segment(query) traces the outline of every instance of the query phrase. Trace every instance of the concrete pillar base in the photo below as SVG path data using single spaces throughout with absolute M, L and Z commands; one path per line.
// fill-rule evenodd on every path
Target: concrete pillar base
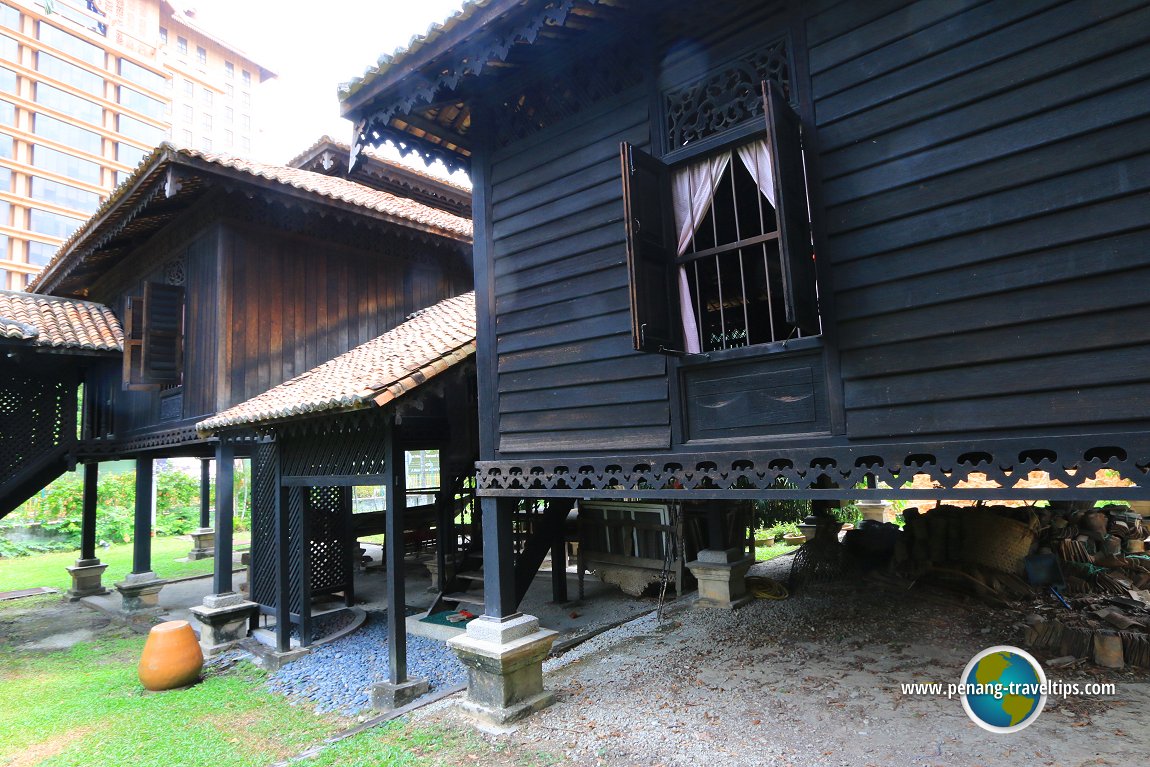
M 410 678 L 405 683 L 393 684 L 386 682 L 374 684 L 370 689 L 371 700 L 373 708 L 384 711 L 389 711 L 400 708 L 417 699 L 428 692 L 429 684 L 427 680 L 416 678 Z
M 501 726 L 516 721 L 553 703 L 555 695 L 543 689 L 542 663 L 553 645 L 557 632 L 539 628 L 538 618 L 518 613 L 501 620 L 484 615 L 470 622 L 465 634 L 448 640 L 448 644 L 468 670 L 468 687 L 463 706 L 464 710 L 483 721 Z
M 700 606 L 732 609 L 746 604 L 753 600 L 753 596 L 747 593 L 745 578 L 748 571 L 754 562 L 754 556 L 745 553 L 740 547 L 724 550 L 703 550 L 699 552 L 698 559 L 686 565 L 698 582 L 698 602 Z
M 250 637 L 240 642 L 243 648 L 252 654 L 252 661 L 259 667 L 269 672 L 274 672 L 290 663 L 311 653 L 311 648 L 303 647 L 295 647 L 283 652 L 263 644 L 254 637 Z
M 128 613 L 132 613 L 159 608 L 159 594 L 166 581 L 160 578 L 153 572 L 149 571 L 144 573 L 129 573 L 124 580 L 115 584 L 122 597 L 123 610 Z
M 111 591 L 102 585 L 102 575 L 109 565 L 102 564 L 98 558 L 77 560 L 75 566 L 66 568 L 72 579 L 72 586 L 65 594 L 65 598 L 71 601 L 76 601 L 89 596 L 98 596 L 107 594 Z
M 893 522 L 894 515 L 887 504 L 882 501 L 858 501 L 855 505 L 860 510 L 864 521 L 868 520 L 880 523 L 889 522 Z
M 193 547 L 188 555 L 188 559 L 194 561 L 214 557 L 215 537 L 215 531 L 211 528 L 198 528 L 190 533 L 192 540 Z
M 430 584 L 427 590 L 429 592 L 439 592 L 439 580 L 438 575 L 439 571 L 438 562 L 438 557 L 434 554 L 424 561 L 424 565 L 428 571 L 430 576 Z
M 255 603 L 247 601 L 239 594 L 232 592 L 205 597 L 203 605 L 190 608 L 190 611 L 200 624 L 199 641 L 204 657 L 209 658 L 221 654 L 248 636 L 248 630 L 252 613 L 259 608 Z

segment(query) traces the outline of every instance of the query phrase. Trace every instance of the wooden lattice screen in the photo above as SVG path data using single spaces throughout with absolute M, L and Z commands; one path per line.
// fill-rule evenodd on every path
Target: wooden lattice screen
M 251 600 L 262 606 L 275 608 L 276 602 L 276 558 L 277 554 L 275 509 L 277 444 L 273 442 L 261 442 L 256 446 L 252 459 L 253 486 L 252 491 L 251 565 L 250 574 Z
M 307 496 L 305 521 L 308 540 L 309 583 L 312 595 L 336 592 L 343 592 L 349 596 L 353 583 L 351 548 L 354 538 L 351 533 L 352 487 L 314 487 L 306 490 Z
M 4 366 L 0 371 L 0 489 L 0 516 L 25 499 L 16 496 L 33 493 L 41 487 L 40 477 L 44 485 L 63 470 L 64 453 L 76 441 L 77 421 L 76 382 L 68 376 L 52 377 L 35 375 L 11 366 Z
M 350 486 L 322 486 L 323 476 L 366 476 L 383 472 L 383 442 L 369 432 L 342 432 L 259 444 L 253 456 L 252 579 L 251 598 L 269 613 L 278 605 L 277 567 L 278 545 L 275 515 L 277 484 L 281 477 L 315 476 L 317 487 L 290 486 L 282 488 L 286 503 L 288 583 L 290 612 L 295 616 L 301 615 L 304 606 L 313 595 L 342 592 L 350 599 L 353 582 L 352 490 Z M 275 471 L 279 460 L 281 472 Z

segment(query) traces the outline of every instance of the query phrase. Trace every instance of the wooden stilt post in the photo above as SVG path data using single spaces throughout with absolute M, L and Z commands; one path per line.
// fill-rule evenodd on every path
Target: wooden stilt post
M 406 643 L 406 617 L 405 604 L 403 519 L 406 503 L 405 457 L 403 447 L 398 441 L 396 428 L 393 420 L 388 423 L 385 434 L 386 444 L 384 477 L 387 483 L 386 500 L 387 506 L 385 528 L 385 556 L 387 564 L 388 633 L 389 649 L 389 684 L 398 685 L 407 682 Z
M 552 499 L 549 503 L 559 503 L 559 508 L 556 513 L 555 524 L 552 530 L 551 552 L 553 601 L 559 603 L 568 602 L 567 575 L 566 536 L 566 521 L 572 505 L 564 499 Z
M 81 549 L 79 565 L 87 565 L 99 563 L 95 553 L 96 535 L 99 464 L 94 462 L 84 465 L 84 477 L 81 528 Z
M 201 458 L 201 464 L 200 497 L 200 518 L 199 525 L 201 529 L 211 527 L 211 513 L 210 484 L 211 480 L 210 471 L 211 458 Z
M 450 561 L 454 564 L 456 560 L 454 553 L 456 537 L 454 529 L 454 500 L 451 482 L 445 466 L 441 464 L 440 475 L 440 489 L 436 496 L 437 508 L 436 547 L 436 564 L 437 582 L 433 585 L 437 591 L 442 592 L 446 590 L 448 575 L 446 571 L 447 567 L 449 548 L 452 555 Z M 444 455 L 446 451 L 441 449 L 440 456 Z
M 153 506 L 153 458 L 138 457 L 136 461 L 135 476 L 135 505 L 132 574 L 143 574 L 151 571 L 151 541 Z
M 216 520 L 213 589 L 216 594 L 233 592 L 232 566 L 233 550 L 234 476 L 234 445 L 222 440 L 216 446 Z M 206 475 L 208 461 L 204 460 L 203 467 Z M 207 484 L 203 485 L 206 495 Z
M 513 517 L 518 504 L 515 498 L 483 498 L 481 502 L 483 509 L 483 543 L 485 615 L 492 618 L 501 619 L 514 615 L 517 611 L 514 564 Z
M 84 480 L 82 502 L 80 557 L 73 566 L 67 568 L 72 580 L 72 585 L 65 597 L 72 602 L 88 596 L 108 594 L 102 583 L 102 576 L 108 565 L 101 563 L 95 552 L 96 540 L 98 467 L 97 463 L 84 464 Z

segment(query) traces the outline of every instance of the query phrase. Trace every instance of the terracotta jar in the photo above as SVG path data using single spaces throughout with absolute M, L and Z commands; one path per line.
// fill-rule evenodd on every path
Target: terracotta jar
M 168 690 L 192 684 L 198 679 L 203 665 L 203 655 L 196 636 L 188 621 L 178 620 L 158 624 L 150 630 L 138 667 L 138 676 L 145 688 L 152 691 Z

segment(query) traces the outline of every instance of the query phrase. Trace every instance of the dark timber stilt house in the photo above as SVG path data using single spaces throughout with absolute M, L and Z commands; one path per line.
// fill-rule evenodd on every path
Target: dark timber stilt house
M 341 96 L 344 113 L 358 126 L 352 158 L 384 140 L 469 171 L 473 180 L 480 454 L 477 477 L 484 525 L 485 612 L 454 645 L 471 668 L 470 707 L 501 722 L 548 703 L 538 668 L 552 636 L 517 610 L 510 529 L 518 504 L 639 499 L 673 504 L 712 502 L 710 516 L 741 499 L 806 498 L 823 505 L 843 499 L 1150 499 L 1150 5 L 1145 0 L 940 3 L 923 0 L 717 0 L 473 0 L 454 16 L 349 84 Z M 716 523 L 696 565 L 736 590 L 742 553 Z M 1128 488 L 1092 488 L 1087 481 L 1105 467 L 1133 482 Z M 1034 470 L 1048 472 L 1062 487 L 1038 490 L 1018 486 Z M 992 490 L 963 487 L 972 472 L 998 483 Z
M 327 140 L 297 158 L 300 164 L 317 164 L 321 172 L 160 145 L 67 242 L 31 287 L 31 295 L 0 293 L 0 491 L 0 517 L 72 465 L 84 463 L 83 548 L 74 575 L 73 598 L 104 592 L 94 539 L 99 462 L 120 459 L 136 460 L 135 548 L 132 572 L 118 584 L 127 611 L 155 606 L 163 583 L 151 569 L 152 467 L 155 458 L 196 457 L 217 462 L 213 593 L 198 614 L 204 625 L 200 643 L 211 652 L 243 633 L 254 606 L 232 591 L 233 459 L 255 456 L 257 482 L 268 478 L 261 461 L 269 436 L 233 430 L 224 438 L 196 430 L 199 424 L 405 324 L 412 314 L 455 298 L 471 308 L 470 227 L 467 190 L 366 156 L 358 184 L 346 178 L 346 151 Z M 338 486 L 334 495 L 299 512 L 316 545 L 292 549 L 289 590 L 297 602 L 292 618 L 306 630 L 308 611 L 298 607 L 298 597 L 314 590 L 338 591 L 351 600 L 349 531 L 339 527 L 346 493 Z M 279 565 L 275 520 L 257 503 L 258 521 L 272 532 L 253 544 L 253 595 L 266 613 L 286 604 L 276 584 L 289 573 Z M 409 373 L 421 379 L 452 365 L 452 383 L 470 391 L 452 345 Z M 473 476 L 474 451 L 466 397 L 460 397 L 456 430 L 464 475 Z M 361 443 L 336 437 L 315 442 L 335 452 L 311 457 L 331 465 Z M 378 381 L 401 393 L 414 384 L 403 377 Z M 429 388 L 428 411 L 446 409 Z M 438 445 L 452 436 L 442 429 L 427 437 Z M 324 151 L 345 161 L 324 164 Z M 81 386 L 80 426 L 75 426 Z

